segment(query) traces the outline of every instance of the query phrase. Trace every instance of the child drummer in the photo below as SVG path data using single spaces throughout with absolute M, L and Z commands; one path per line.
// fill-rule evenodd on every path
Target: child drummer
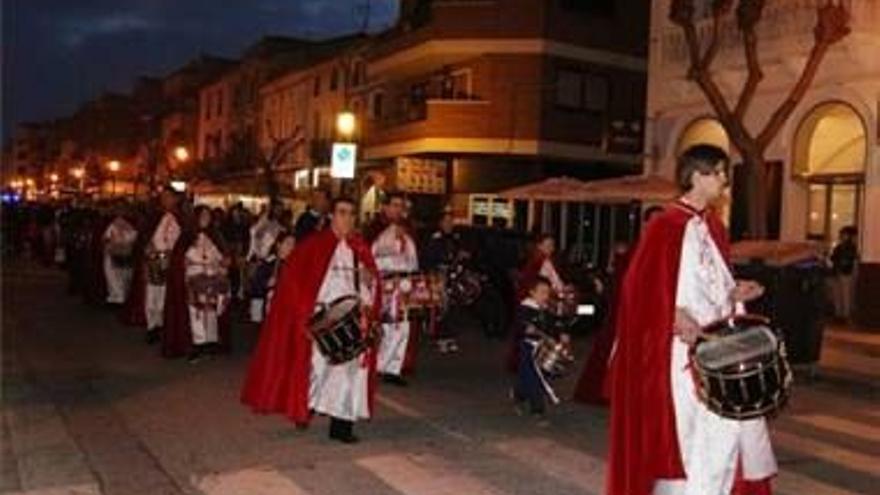
M 551 321 L 552 317 L 547 309 L 552 292 L 552 284 L 546 277 L 538 276 L 528 290 L 527 296 L 522 300 L 516 312 L 513 329 L 518 359 L 515 383 L 511 394 L 518 414 L 523 414 L 527 405 L 528 411 L 538 419 L 541 427 L 549 424 L 545 418 L 547 398 L 555 405 L 559 400 L 549 382 L 555 377 L 540 368 L 535 359 L 538 348 L 545 339 L 555 340 L 567 350 L 571 337 L 566 333 L 558 331 Z

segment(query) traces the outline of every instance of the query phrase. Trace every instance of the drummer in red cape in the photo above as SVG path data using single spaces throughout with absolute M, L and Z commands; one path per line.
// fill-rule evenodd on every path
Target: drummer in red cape
M 389 192 L 385 198 L 381 214 L 370 228 L 368 238 L 372 244 L 372 252 L 382 277 L 387 278 L 400 274 L 415 272 L 419 268 L 416 244 L 411 231 L 403 216 L 405 205 L 404 196 L 398 192 Z M 405 313 L 406 309 L 399 306 L 399 291 L 407 289 L 398 285 L 390 296 L 386 293 L 382 329 L 383 336 L 379 348 L 377 366 L 385 381 L 397 385 L 406 385 L 403 374 L 414 369 L 418 340 L 416 322 L 410 320 Z
M 611 362 L 611 433 L 607 495 L 769 495 L 771 478 L 778 471 L 764 417 L 742 421 L 727 419 L 713 413 L 699 400 L 689 363 L 689 349 L 706 325 L 742 310 L 742 304 L 761 296 L 764 288 L 753 282 L 734 280 L 728 265 L 728 244 L 725 229 L 710 207 L 724 193 L 729 157 L 720 148 L 700 144 L 685 151 L 678 161 L 676 175 L 684 196 L 651 219 L 632 257 L 620 295 L 616 340 Z
M 194 209 L 195 227 L 187 230 L 180 237 L 172 253 L 167 279 L 164 326 L 161 336 L 161 352 L 164 357 L 171 358 L 186 356 L 189 362 L 194 363 L 211 354 L 228 350 L 230 321 L 228 313 L 231 297 L 228 270 L 232 260 L 219 233 L 212 226 L 212 210 L 202 204 Z
M 336 199 L 331 206 L 331 227 L 315 233 L 296 245 L 282 269 L 269 311 L 264 322 L 256 352 L 251 362 L 241 395 L 242 402 L 252 407 L 255 412 L 283 414 L 302 428 L 309 423 L 313 412 L 330 416 L 330 438 L 345 443 L 358 441 L 353 432 L 353 422 L 371 418 L 376 382 L 375 378 L 376 352 L 370 347 L 356 358 L 334 365 L 321 352 L 309 329 L 310 320 L 320 307 L 347 296 L 357 296 L 363 305 L 362 318 L 376 320 L 381 305 L 377 269 L 368 245 L 354 233 L 355 204 L 349 199 Z M 362 325 L 364 333 L 369 325 L 365 320 Z

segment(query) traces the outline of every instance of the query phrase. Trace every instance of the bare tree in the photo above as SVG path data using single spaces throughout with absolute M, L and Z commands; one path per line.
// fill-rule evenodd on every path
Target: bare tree
M 260 151 L 257 155 L 257 164 L 263 177 L 267 195 L 272 201 L 279 196 L 280 188 L 276 173 L 278 167 L 286 158 L 303 144 L 305 140 L 301 126 L 297 126 L 291 135 L 286 137 L 277 137 L 272 129 L 271 122 L 267 120 L 266 127 L 271 144 L 268 149 Z
M 807 60 L 798 79 L 783 102 L 778 106 L 758 134 L 754 133 L 745 126 L 745 117 L 764 75 L 758 56 L 758 43 L 756 28 L 761 19 L 766 0 L 739 0 L 735 10 L 737 25 L 742 37 L 748 76 L 735 105 L 731 107 L 713 77 L 711 67 L 719 51 L 722 20 L 734 10 L 734 0 L 712 0 L 712 27 L 706 50 L 702 49 L 696 26 L 694 0 L 672 0 L 669 19 L 683 30 L 688 50 L 690 65 L 687 77 L 699 86 L 742 157 L 746 173 L 746 183 L 748 202 L 748 231 L 756 238 L 766 237 L 767 192 L 765 182 L 766 167 L 765 152 L 812 84 L 819 67 L 830 47 L 847 36 L 850 31 L 850 13 L 843 0 L 830 0 L 820 3 L 817 9 L 817 21 L 814 31 L 814 41 Z

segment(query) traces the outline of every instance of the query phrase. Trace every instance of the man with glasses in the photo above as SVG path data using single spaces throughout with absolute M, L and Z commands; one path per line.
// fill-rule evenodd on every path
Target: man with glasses
M 710 207 L 725 192 L 729 159 L 724 151 L 711 145 L 697 145 L 685 151 L 678 161 L 676 176 L 683 195 L 649 222 L 634 253 L 623 282 L 611 367 L 611 438 L 607 495 L 770 495 L 770 478 L 776 474 L 777 467 L 764 418 L 740 421 L 723 418 L 708 409 L 698 398 L 687 354 L 707 324 L 742 311 L 744 303 L 762 296 L 764 288 L 754 282 L 734 280 L 728 264 L 729 247 L 724 226 Z
M 333 364 L 321 353 L 309 330 L 309 321 L 318 309 L 343 297 L 352 296 L 360 298 L 363 309 L 361 314 L 367 319 L 376 319 L 380 305 L 376 264 L 367 244 L 354 233 L 355 209 L 352 200 L 340 198 L 332 202 L 330 227 L 314 233 L 296 245 L 279 274 L 274 296 L 260 335 L 260 340 L 250 365 L 241 396 L 242 402 L 251 406 L 255 412 L 284 414 L 300 427 L 307 426 L 313 412 L 330 416 L 330 438 L 345 443 L 358 442 L 352 428 L 355 421 L 370 418 L 375 384 L 376 353 L 371 347 L 350 361 Z M 362 332 L 370 325 L 362 321 Z

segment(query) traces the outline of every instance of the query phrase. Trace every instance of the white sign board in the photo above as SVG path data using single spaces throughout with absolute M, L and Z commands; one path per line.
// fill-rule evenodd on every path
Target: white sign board
M 341 178 L 352 179 L 355 175 L 355 168 L 357 157 L 357 148 L 356 144 L 350 143 L 334 143 L 332 147 L 331 170 L 331 177 L 336 178 Z

